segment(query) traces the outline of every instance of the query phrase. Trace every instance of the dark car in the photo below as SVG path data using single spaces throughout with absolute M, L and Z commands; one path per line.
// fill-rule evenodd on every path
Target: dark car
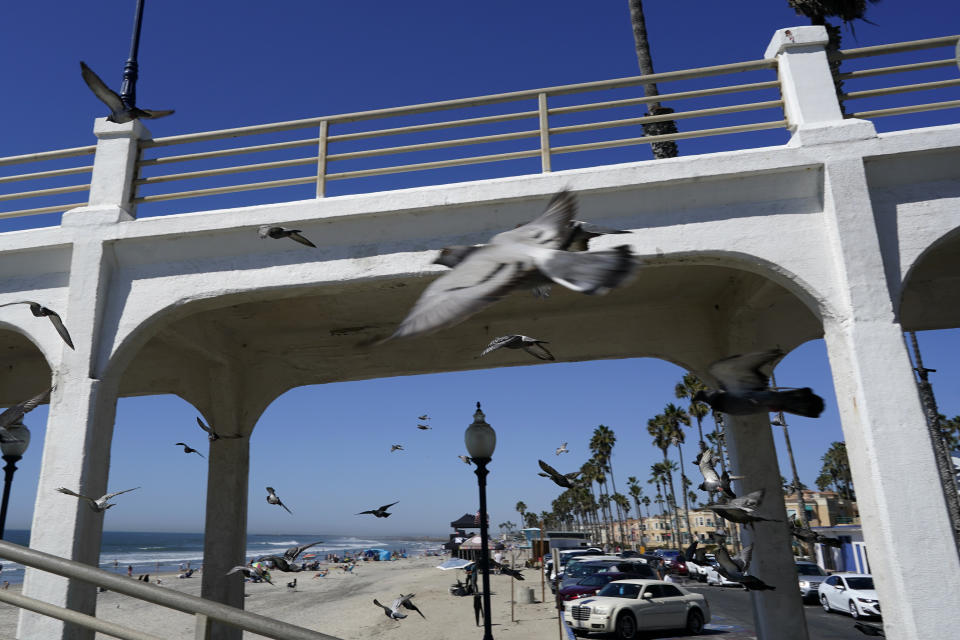
M 654 568 L 637 559 L 605 560 L 590 560 L 583 558 L 568 565 L 560 585 L 561 589 L 578 583 L 582 579 L 595 574 L 609 572 L 631 574 L 640 574 L 632 577 L 649 577 L 657 580 L 657 575 Z
M 559 592 L 561 599 L 565 601 L 588 597 L 594 595 L 608 583 L 616 580 L 633 579 L 656 579 L 657 577 L 653 569 L 645 565 L 640 565 L 637 572 L 599 572 L 580 579 L 577 583 L 561 588 Z
M 653 553 L 661 558 L 665 572 L 683 576 L 688 575 L 688 570 L 682 552 L 675 550 L 658 550 Z

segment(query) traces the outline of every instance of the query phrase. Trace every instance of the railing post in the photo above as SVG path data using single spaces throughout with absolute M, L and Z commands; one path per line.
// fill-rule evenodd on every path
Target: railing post
M 195 640 L 210 640 L 210 632 L 209 617 L 201 613 L 195 613 Z
M 115 222 L 135 219 L 135 206 L 132 201 L 134 194 L 134 182 L 137 171 L 136 166 L 139 150 L 138 140 L 151 137 L 149 132 L 137 119 L 123 124 L 112 123 L 103 118 L 95 120 L 94 133 L 98 139 L 87 206 L 64 214 L 64 224 L 78 224 Z
M 319 129 L 318 158 L 318 164 L 316 188 L 316 198 L 325 198 L 326 166 L 327 147 L 328 125 L 328 121 L 324 120 L 320 122 Z
M 765 53 L 767 59 L 776 57 L 778 61 L 778 71 L 788 128 L 794 134 L 791 144 L 814 144 L 872 137 L 876 134 L 871 122 L 854 119 L 844 120 L 837 96 L 825 49 L 828 39 L 827 30 L 822 26 L 801 26 L 778 30 L 774 35 Z
M 540 134 L 540 147 L 542 168 L 542 172 L 551 172 L 551 160 L 549 136 L 549 129 L 547 99 L 547 94 L 541 91 L 538 95 L 539 124 Z

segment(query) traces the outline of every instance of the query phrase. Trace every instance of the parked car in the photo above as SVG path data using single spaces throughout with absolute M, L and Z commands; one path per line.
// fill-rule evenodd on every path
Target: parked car
M 820 583 L 827 579 L 827 574 L 819 566 L 814 563 L 805 561 L 797 561 L 796 566 L 801 596 L 804 601 L 811 600 L 815 602 L 818 600 Z
M 827 577 L 819 586 L 818 594 L 820 602 L 826 612 L 835 610 L 848 612 L 855 619 L 865 616 L 881 616 L 880 606 L 875 589 L 872 576 L 868 574 L 844 573 L 838 573 Z
M 658 549 L 654 551 L 654 555 L 660 558 L 665 573 L 672 573 L 676 575 L 684 576 L 688 575 L 688 571 L 684 557 L 682 552 L 678 550 Z
M 690 633 L 700 633 L 710 618 L 710 611 L 705 597 L 664 581 L 632 579 L 610 582 L 600 590 L 596 596 L 564 602 L 564 617 L 576 636 L 585 636 L 592 632 L 614 632 L 620 640 L 634 640 L 643 631 L 665 629 L 684 629 Z
M 714 585 L 724 587 L 729 586 L 744 587 L 740 583 L 729 580 L 717 571 L 717 562 L 710 553 L 707 557 L 709 564 L 703 568 L 704 581 L 709 585 Z
M 628 579 L 658 579 L 652 568 L 646 565 L 640 565 L 640 570 L 636 572 L 602 571 L 575 580 L 562 587 L 559 592 L 562 600 L 573 600 L 596 595 L 598 591 L 610 582 Z
M 605 556 L 596 556 L 601 559 L 594 560 L 592 556 L 573 559 L 567 566 L 559 583 L 560 588 L 575 584 L 585 577 L 602 572 L 638 573 L 629 577 L 659 579 L 655 571 L 644 563 L 638 561 L 615 558 L 611 559 Z

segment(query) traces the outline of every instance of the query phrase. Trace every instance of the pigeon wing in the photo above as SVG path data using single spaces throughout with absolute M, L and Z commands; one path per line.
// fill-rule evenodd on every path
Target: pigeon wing
M 104 502 L 106 502 L 113 498 L 117 496 L 140 488 L 139 486 L 134 488 L 128 489 L 106 494 L 100 499 Z
M 201 429 L 207 433 L 213 435 L 214 433 L 212 429 L 207 425 L 205 423 L 201 418 L 202 417 L 197 416 L 196 420 Z
M 75 349 L 75 348 L 69 333 L 62 321 L 59 315 L 55 312 L 50 312 L 47 316 L 57 332 L 63 340 L 71 349 Z
M 729 505 L 752 511 L 758 508 L 762 502 L 765 493 L 765 489 L 761 489 L 730 501 Z
M 82 61 L 80 62 L 83 79 L 95 96 L 107 105 L 113 113 L 118 114 L 124 112 L 126 108 L 119 95 L 112 90 L 101 80 L 99 76 Z
M 539 245 L 557 249 L 561 248 L 568 240 L 571 230 L 571 223 L 576 213 L 576 198 L 569 192 L 565 190 L 554 195 L 541 215 L 532 221 L 509 231 L 498 234 L 491 239 L 491 244 L 518 243 Z
M 542 341 L 535 341 L 524 348 L 524 350 L 531 355 L 541 360 L 550 361 L 554 361 L 555 358 L 551 352 L 544 346 Z
M 486 246 L 472 253 L 453 269 L 436 280 L 428 286 L 392 336 L 392 338 L 418 335 L 454 325 L 499 300 L 512 290 L 520 279 L 531 267 L 531 261 L 519 251 Z
M 398 503 L 400 501 L 396 501 L 396 502 L 379 507 L 379 511 L 385 511 L 390 507 Z
M 511 346 L 521 340 L 521 337 L 516 335 L 507 335 L 498 337 L 491 341 L 481 353 L 480 358 L 495 350 L 502 348 Z
M 292 240 L 309 247 L 316 248 L 316 245 L 297 231 L 292 231 L 289 236 Z
M 4 428 L 19 421 L 23 415 L 29 412 L 41 403 L 46 401 L 49 397 L 53 387 L 27 400 L 21 402 L 9 408 L 0 414 L 0 428 Z
M 172 110 L 153 110 L 136 108 L 134 111 L 134 115 L 139 118 L 155 119 L 165 117 L 171 115 L 176 111 Z
M 721 388 L 732 393 L 742 393 L 748 391 L 761 391 L 767 389 L 769 381 L 768 375 L 760 371 L 760 368 L 782 356 L 783 352 L 778 349 L 773 349 L 767 351 L 736 355 L 721 359 L 709 366 L 708 371 L 718 382 Z
M 739 554 L 732 559 L 733 563 L 740 569 L 740 571 L 745 573 L 749 568 L 752 557 L 753 547 L 753 543 L 744 547 Z
M 538 460 L 538 463 L 541 469 L 551 476 L 560 476 L 561 474 L 548 464 L 542 460 Z

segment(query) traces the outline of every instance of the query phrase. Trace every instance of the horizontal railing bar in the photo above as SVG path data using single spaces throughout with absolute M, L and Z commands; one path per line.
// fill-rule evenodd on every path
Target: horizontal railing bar
M 73 193 L 88 190 L 91 184 L 84 185 L 75 185 L 37 190 L 0 195 L 0 202 L 5 201 L 50 195 L 54 195 L 66 193 Z
M 839 57 L 847 59 L 877 55 L 920 50 L 955 45 L 960 36 L 956 35 L 947 36 L 911 41 L 843 50 L 831 55 L 831 57 Z
M 410 115 L 466 107 L 495 104 L 526 99 L 535 99 L 541 92 L 552 96 L 657 83 L 765 69 L 777 68 L 776 58 L 735 63 L 608 80 L 525 90 L 412 105 L 317 117 L 263 125 L 257 125 L 206 132 L 179 135 L 142 141 L 141 147 L 146 148 L 284 131 L 314 126 L 325 120 L 331 123 L 345 123 L 401 115 Z
M 286 142 L 257 145 L 204 152 L 140 160 L 137 165 L 141 167 L 204 159 L 258 152 L 279 150 L 311 146 L 318 144 L 319 138 L 308 139 Z
M 750 103 L 697 110 L 676 112 L 664 114 L 609 121 L 557 127 L 551 127 L 548 131 L 552 134 L 558 134 L 634 125 L 656 122 L 694 118 L 779 107 L 783 106 L 783 100 L 773 100 L 764 102 Z
M 0 590 L 0 602 L 5 602 L 14 606 L 58 619 L 114 637 L 126 640 L 164 640 L 163 638 L 132 629 L 92 616 L 69 609 L 50 604 L 46 602 L 4 590 Z
M 741 132 L 780 128 L 787 126 L 787 120 L 780 120 L 753 124 L 737 125 L 725 127 L 651 136 L 647 136 L 616 140 L 555 147 L 551 149 L 551 153 L 568 153 L 580 151 L 594 150 L 624 146 L 630 146 L 670 140 L 674 140 L 718 135 Z
M 889 95 L 914 91 L 929 90 L 960 85 L 960 78 L 922 83 L 859 91 L 844 93 L 842 97 L 848 100 Z
M 381 175 L 455 166 L 462 166 L 481 163 L 535 157 L 540 156 L 540 149 L 535 150 L 514 152 L 440 161 L 386 167 L 373 169 L 349 171 L 331 174 L 327 174 L 326 179 L 332 180 Z
M 951 67 L 957 64 L 956 59 L 945 59 L 940 60 L 892 66 L 872 69 L 867 69 L 841 73 L 837 76 L 842 80 L 870 77 L 887 74 L 913 71 L 946 67 Z
M 948 109 L 960 107 L 960 100 L 948 101 L 882 109 L 866 111 L 849 114 L 848 117 L 855 118 L 867 118 L 906 114 L 919 112 Z
M 332 636 L 300 627 L 223 604 L 147 583 L 133 580 L 94 567 L 0 540 L 0 557 L 31 567 L 72 579 L 107 588 L 112 591 L 190 614 L 202 613 L 211 619 L 278 640 L 340 640 Z
M 217 169 L 201 170 L 176 174 L 169 174 L 137 179 L 133 184 L 140 185 L 153 184 L 180 180 L 238 173 L 315 164 L 318 160 L 317 155 L 313 157 L 244 165 L 233 166 Z
M 505 141 L 536 137 L 539 137 L 539 130 L 534 130 L 457 139 L 376 149 L 336 154 L 331 154 L 326 157 L 328 161 L 353 159 L 435 149 Z
M 75 175 L 92 171 L 92 165 L 39 172 L 0 177 L 0 184 L 26 180 L 48 178 L 69 175 Z
M 96 150 L 96 145 L 90 145 L 88 146 L 36 153 L 0 158 L 0 166 L 4 166 L 38 161 L 69 158 L 93 154 Z
M 315 183 L 316 176 L 301 178 L 295 178 L 227 186 L 180 192 L 143 196 L 132 199 L 134 203 L 156 202 L 177 199 L 181 199 L 211 195 L 272 188 Z
M 55 205 L 43 207 L 4 212 L 0 212 L 0 219 L 42 214 L 60 211 L 65 211 L 76 208 L 87 206 L 87 202 L 79 203 L 61 205 Z
M 777 80 L 713 88 L 671 93 L 654 96 L 625 99 L 560 107 L 549 108 L 549 114 L 554 115 L 591 110 L 629 106 L 653 102 L 667 101 L 709 96 L 750 91 L 772 88 L 779 88 L 780 84 Z
M 337 142 L 384 136 L 419 132 L 440 129 L 485 124 L 538 117 L 538 111 L 522 111 L 514 113 L 446 121 L 441 122 L 359 132 L 329 136 L 327 142 Z

